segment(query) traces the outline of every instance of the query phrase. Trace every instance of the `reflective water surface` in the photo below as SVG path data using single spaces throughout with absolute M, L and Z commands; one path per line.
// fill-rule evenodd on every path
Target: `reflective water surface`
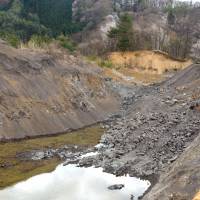
M 146 181 L 131 177 L 116 177 L 113 175 L 103 172 L 101 168 L 79 168 L 74 165 L 66 165 L 68 166 L 59 165 L 53 172 L 39 175 L 31 178 L 23 182 L 21 182 L 11 187 L 6 188 L 0 191 L 0 200 L 130 200 L 132 194 L 135 200 L 140 196 L 147 190 L 150 185 L 149 181 Z M 115 184 L 123 184 L 125 185 L 124 189 L 111 191 L 107 187 Z

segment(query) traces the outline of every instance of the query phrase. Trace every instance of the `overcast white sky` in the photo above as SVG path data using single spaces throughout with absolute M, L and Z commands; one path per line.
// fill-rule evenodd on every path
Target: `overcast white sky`
M 192 0 L 193 3 L 198 2 L 200 2 L 200 0 Z M 188 1 L 192 1 L 190 0 L 176 0 L 179 1 L 183 1 L 181 2 Z

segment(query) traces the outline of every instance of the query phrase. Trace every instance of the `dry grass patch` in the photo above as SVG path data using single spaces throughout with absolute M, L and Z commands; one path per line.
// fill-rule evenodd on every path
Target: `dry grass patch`
M 174 71 L 178 70 L 183 69 L 193 63 L 192 62 L 191 60 L 186 60 L 182 61 L 175 59 L 170 58 L 167 54 L 159 52 L 149 51 L 136 51 L 134 52 L 123 52 L 125 53 L 119 52 L 115 52 L 111 53 L 108 57 L 111 62 L 116 66 L 122 67 L 125 68 L 129 68 L 138 72 L 145 72 L 153 74 L 162 74 L 168 71 Z

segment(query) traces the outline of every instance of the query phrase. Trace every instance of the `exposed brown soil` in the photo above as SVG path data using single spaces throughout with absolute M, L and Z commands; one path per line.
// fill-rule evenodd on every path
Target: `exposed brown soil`
M 64 132 L 73 129 L 77 129 L 104 120 L 110 114 L 118 110 L 119 104 L 116 95 L 110 91 L 105 82 L 104 77 L 100 75 L 102 70 L 96 66 L 84 61 L 78 56 L 70 55 L 63 51 L 58 50 L 53 47 L 48 50 L 48 53 L 42 50 L 18 49 L 11 48 L 0 40 L 0 140 L 19 138 L 23 138 L 29 136 L 44 135 Z

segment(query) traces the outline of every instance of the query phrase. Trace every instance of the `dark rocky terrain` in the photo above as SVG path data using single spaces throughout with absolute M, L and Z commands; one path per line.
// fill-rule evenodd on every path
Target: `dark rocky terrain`
M 137 176 L 147 178 L 151 180 L 153 184 L 159 181 L 148 194 L 144 199 L 177 199 L 176 195 L 183 199 L 189 200 L 193 197 L 200 187 L 200 181 L 199 167 L 200 160 L 199 153 L 200 145 L 199 141 L 200 123 L 200 104 L 199 100 L 200 96 L 200 65 L 192 65 L 162 84 L 145 87 L 141 87 L 140 90 L 136 91 L 134 97 L 127 99 L 124 103 L 123 111 L 120 116 L 112 118 L 105 126 L 107 130 L 100 141 L 106 146 L 99 150 L 99 155 L 94 157 L 90 157 L 83 159 L 79 162 L 79 166 L 90 166 L 88 165 L 102 166 L 105 171 L 119 175 L 127 174 L 128 173 L 132 176 Z

